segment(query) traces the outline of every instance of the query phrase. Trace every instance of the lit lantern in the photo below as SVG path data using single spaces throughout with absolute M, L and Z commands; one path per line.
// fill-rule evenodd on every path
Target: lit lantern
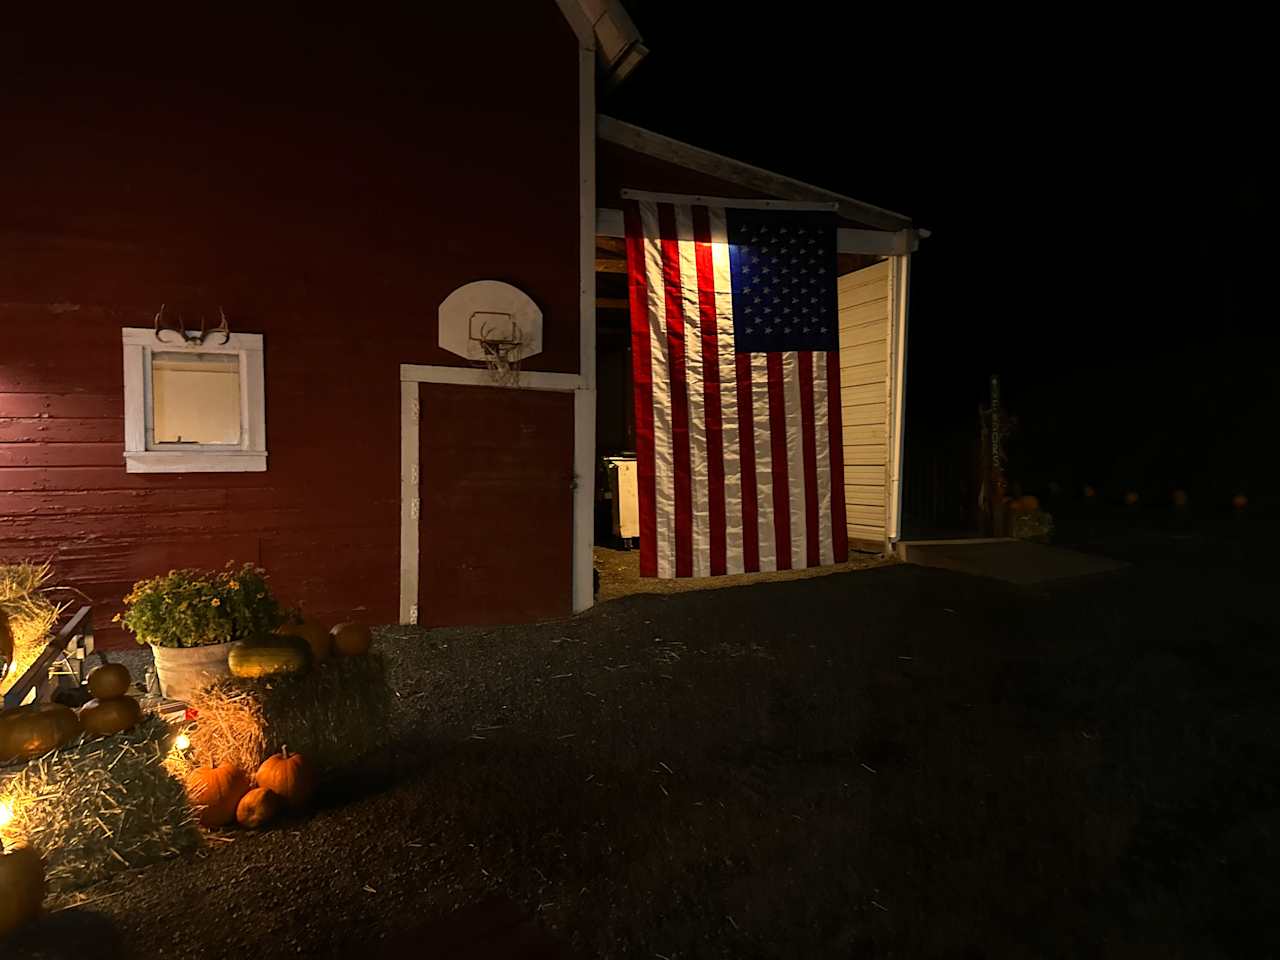
M 1242 494 L 1236 494 L 1232 499 L 1233 507 L 1238 510 L 1241 510 L 1247 507 L 1248 501 L 1247 495 Z

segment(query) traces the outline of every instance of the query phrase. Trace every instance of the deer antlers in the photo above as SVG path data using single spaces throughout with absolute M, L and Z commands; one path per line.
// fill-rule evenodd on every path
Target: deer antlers
M 220 319 L 219 326 L 207 331 L 205 317 L 201 314 L 201 327 L 199 333 L 189 332 L 185 329 L 181 313 L 176 323 L 165 321 L 164 317 L 165 305 L 163 304 L 154 318 L 154 327 L 156 339 L 164 343 L 163 332 L 170 331 L 177 333 L 186 344 L 203 344 L 210 335 L 220 333 L 224 336 L 220 345 L 226 345 L 229 341 L 230 333 L 228 320 L 222 308 L 218 307 Z

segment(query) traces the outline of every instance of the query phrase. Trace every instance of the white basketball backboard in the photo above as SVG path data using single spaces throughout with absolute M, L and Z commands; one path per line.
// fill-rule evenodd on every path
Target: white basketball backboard
M 441 348 L 474 362 L 482 362 L 486 359 L 481 340 L 507 342 L 519 340 L 519 345 L 510 349 L 510 357 L 515 362 L 540 353 L 543 345 L 541 310 L 527 294 L 508 283 L 490 280 L 481 280 L 468 283 L 452 292 L 440 305 L 438 315 L 438 343 Z

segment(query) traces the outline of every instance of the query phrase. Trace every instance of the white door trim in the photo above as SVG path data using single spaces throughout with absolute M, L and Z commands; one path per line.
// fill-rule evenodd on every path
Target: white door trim
M 418 381 L 403 379 L 403 372 L 400 385 L 401 409 L 401 486 L 400 585 L 399 623 L 415 625 L 418 621 L 419 568 L 420 464 L 420 386 Z
M 486 369 L 425 365 L 402 364 L 400 368 L 401 412 L 401 491 L 400 622 L 405 625 L 419 622 L 420 557 L 421 551 L 420 527 L 422 466 L 420 459 L 421 383 L 469 386 L 494 386 Z M 592 606 L 593 590 L 594 474 L 590 468 L 594 452 L 594 418 L 595 392 L 585 387 L 577 374 L 522 371 L 518 385 L 501 389 L 534 390 L 572 393 L 574 397 L 574 481 L 572 515 L 572 609 L 575 613 Z
M 433 365 L 400 364 L 400 379 L 402 383 L 409 382 L 480 386 L 495 386 L 488 371 L 480 368 Z M 521 371 L 516 389 L 571 391 L 585 388 L 582 378 L 576 374 L 547 372 Z

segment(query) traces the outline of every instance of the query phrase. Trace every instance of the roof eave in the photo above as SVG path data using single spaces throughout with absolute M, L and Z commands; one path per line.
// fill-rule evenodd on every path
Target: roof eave
M 859 201 L 841 194 L 691 145 L 620 120 L 602 114 L 597 116 L 597 134 L 600 139 L 628 149 L 752 189 L 759 190 L 763 195 L 788 200 L 824 200 L 836 203 L 838 214 L 845 219 L 881 230 L 899 231 L 912 228 L 912 219 L 906 215 Z

